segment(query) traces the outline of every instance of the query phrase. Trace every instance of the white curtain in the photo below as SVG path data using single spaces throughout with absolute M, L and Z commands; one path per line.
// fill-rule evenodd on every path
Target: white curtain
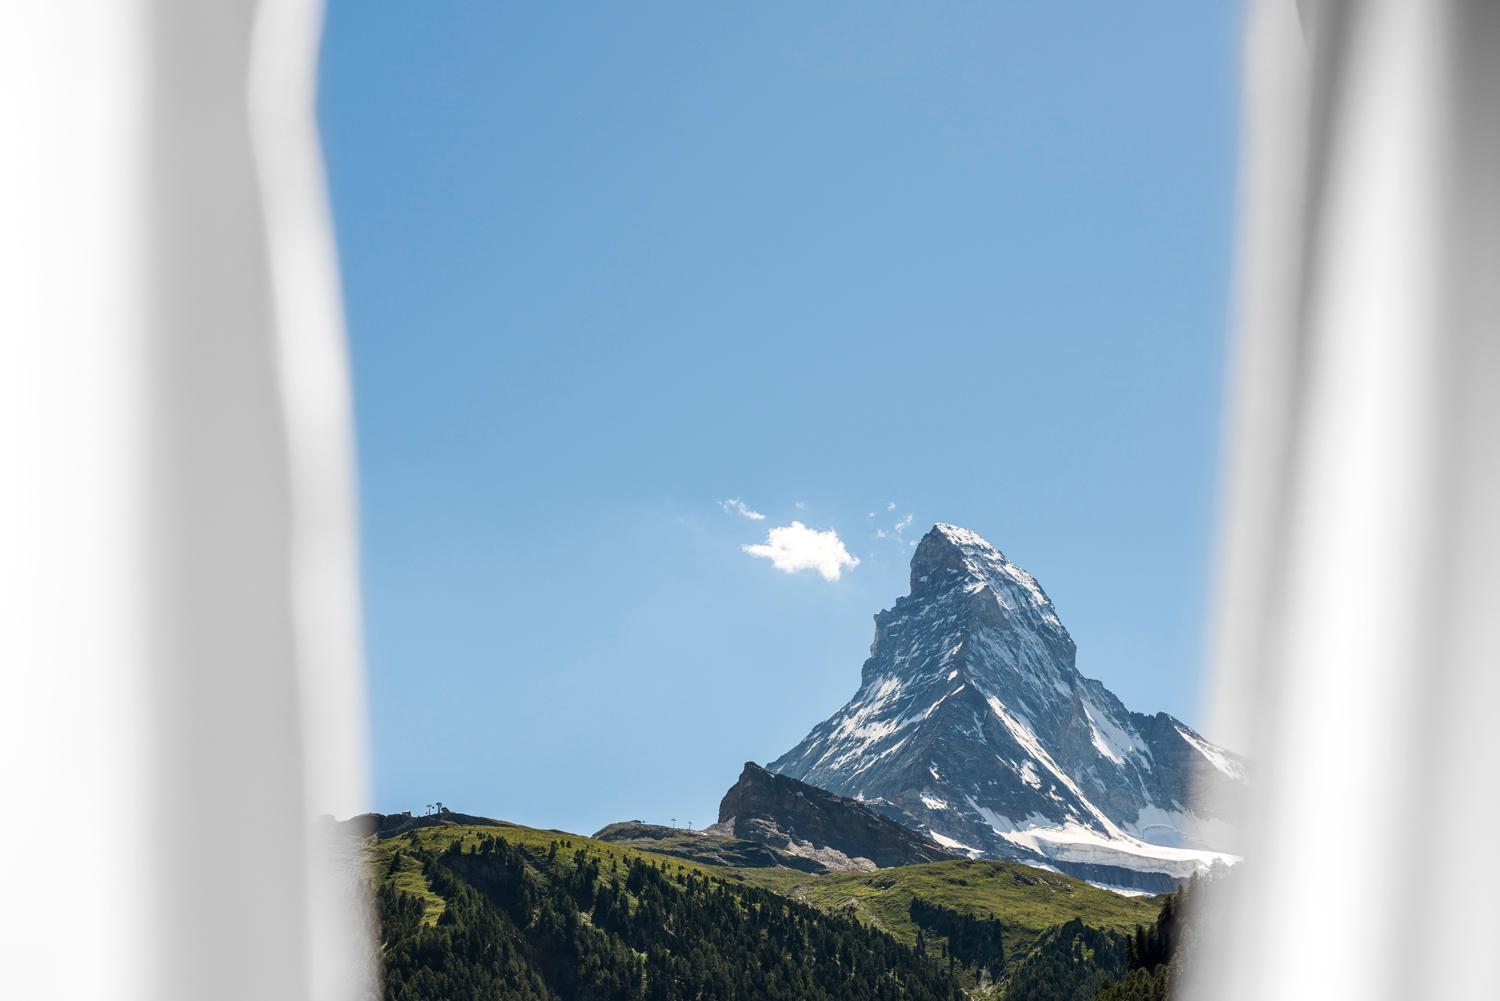
M 1500 936 L 1496 870 L 1489 858 L 1500 816 L 1500 467 L 1500 7 L 1478 0 L 1258 0 L 1249 20 L 1238 344 L 1212 734 L 1256 762 L 1248 858 L 1205 920 L 1221 931 L 1193 964 L 1189 996 L 1215 1001 L 1309 998 L 1496 998 L 1492 952 Z
M 6 815 L 0 834 L 7 871 L 0 934 L 6 997 L 130 999 L 344 999 L 365 996 L 374 981 L 355 856 L 319 815 L 350 815 L 366 804 L 364 705 L 358 635 L 350 407 L 336 276 L 312 111 L 320 5 L 300 0 L 17 0 L 0 10 L 0 444 L 0 747 Z

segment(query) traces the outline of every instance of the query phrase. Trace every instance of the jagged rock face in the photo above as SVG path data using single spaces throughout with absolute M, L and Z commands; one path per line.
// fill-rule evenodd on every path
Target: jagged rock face
M 1229 849 L 1236 792 L 1245 779 L 1245 763 L 1165 713 L 1149 716 L 1130 712 L 1101 683 L 1078 674 L 1073 641 L 1037 580 L 972 531 L 940 523 L 924 536 L 912 556 L 910 593 L 876 616 L 876 634 L 858 692 L 849 703 L 769 767 L 776 772 L 861 801 L 913 827 L 929 831 L 943 844 L 977 854 L 1044 860 L 1061 868 L 1088 866 L 1090 880 L 1109 882 L 1107 869 L 1118 869 L 1116 883 L 1140 886 L 1132 871 L 1179 878 L 1214 862 L 1216 849 Z
M 742 774 L 720 803 L 719 822 L 706 830 L 709 835 L 728 836 L 769 846 L 779 851 L 813 860 L 830 870 L 865 870 L 949 859 L 956 857 L 910 828 L 878 814 L 859 803 L 784 776 L 775 775 L 753 763 L 746 763 Z

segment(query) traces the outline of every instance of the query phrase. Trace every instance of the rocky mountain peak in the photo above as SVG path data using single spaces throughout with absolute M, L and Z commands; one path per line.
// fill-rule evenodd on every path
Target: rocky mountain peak
M 949 596 L 973 598 L 979 606 L 997 605 L 1001 611 L 1037 620 L 1062 640 L 1068 636 L 1049 598 L 1031 574 L 1008 559 L 1005 554 L 978 534 L 968 529 L 945 523 L 938 523 L 923 536 L 914 551 L 910 571 L 910 599 L 934 600 Z
M 923 585 L 945 580 L 957 576 L 974 576 L 975 570 L 970 564 L 964 540 L 970 537 L 979 538 L 966 530 L 944 524 L 937 524 L 922 536 L 913 554 L 910 571 L 910 585 L 913 592 Z M 1003 560 L 1003 554 L 995 553 Z
M 1104 685 L 1077 673 L 1074 642 L 1036 579 L 973 531 L 941 522 L 923 536 L 912 555 L 911 591 L 875 617 L 876 634 L 858 693 L 769 769 L 860 801 L 913 827 L 928 830 L 945 846 L 978 854 L 1045 858 L 1049 864 L 1088 866 L 1092 879 L 1108 868 L 1122 884 L 1139 871 L 1157 877 L 1151 889 L 1213 862 L 1226 831 L 1225 788 L 1244 781 L 1244 764 L 1169 716 L 1132 714 Z

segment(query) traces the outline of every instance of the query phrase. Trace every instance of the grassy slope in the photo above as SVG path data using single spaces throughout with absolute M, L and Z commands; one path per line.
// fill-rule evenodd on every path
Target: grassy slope
M 907 912 L 912 896 L 982 916 L 993 914 L 1005 924 L 1007 967 L 1025 957 L 1045 929 L 1078 916 L 1095 928 L 1129 930 L 1136 924 L 1151 924 L 1159 910 L 1159 899 L 1124 897 L 1062 875 L 1010 862 L 940 862 L 861 873 L 810 874 L 786 869 L 737 869 L 706 865 L 571 834 L 502 823 L 498 826 L 449 825 L 424 828 L 373 844 L 370 865 L 375 874 L 386 874 L 392 855 L 415 837 L 424 850 L 439 851 L 458 838 L 470 844 L 494 835 L 544 853 L 553 841 L 562 842 L 565 852 L 585 848 L 608 859 L 657 858 L 692 872 L 740 881 L 778 891 L 826 911 L 853 911 L 863 920 L 878 925 L 908 944 L 915 943 L 916 929 Z M 413 861 L 406 858 L 393 877 L 399 889 L 421 894 L 429 903 L 425 921 L 435 922 L 442 906 Z
M 444 906 L 442 898 L 434 892 L 422 874 L 420 865 L 412 858 L 404 856 L 394 873 L 388 873 L 392 857 L 414 842 L 428 852 L 440 852 L 457 839 L 471 846 L 488 837 L 499 837 L 545 854 L 552 842 L 560 842 L 568 853 L 581 847 L 608 859 L 617 856 L 623 863 L 640 856 L 659 860 L 666 857 L 633 850 L 602 841 L 557 831 L 540 830 L 501 822 L 494 826 L 452 824 L 420 828 L 404 834 L 374 842 L 369 849 L 369 868 L 376 877 L 393 881 L 398 890 L 422 896 L 428 906 L 422 921 L 427 924 L 435 923 Z M 731 876 L 731 870 L 700 865 L 679 858 L 668 858 L 670 862 L 689 871 L 726 878 Z
M 761 867 L 774 864 L 801 871 L 815 871 L 822 866 L 768 846 L 732 837 L 682 831 L 664 827 L 627 822 L 611 825 L 596 833 L 596 837 L 614 844 L 650 854 L 665 855 L 692 860 L 708 866 L 733 867 Z
M 833 873 L 815 876 L 778 869 L 736 870 L 746 881 L 771 888 L 824 910 L 851 910 L 863 920 L 877 924 L 907 943 L 915 943 L 916 929 L 907 912 L 913 896 L 982 917 L 992 914 L 1004 923 L 1008 967 L 1029 952 L 1045 929 L 1076 917 L 1097 928 L 1124 930 L 1153 921 L 1161 906 L 1158 898 L 1124 897 L 1072 878 L 1012 862 L 988 861 L 952 861 L 885 869 L 870 873 Z

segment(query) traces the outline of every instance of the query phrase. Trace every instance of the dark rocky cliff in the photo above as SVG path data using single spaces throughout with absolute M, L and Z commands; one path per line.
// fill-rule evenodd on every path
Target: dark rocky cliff
M 753 763 L 746 763 L 743 772 L 721 801 L 718 824 L 708 829 L 709 834 L 729 835 L 815 860 L 832 869 L 880 868 L 950 859 L 957 856 L 913 830 L 879 814 L 860 803 L 785 776 L 774 774 Z

